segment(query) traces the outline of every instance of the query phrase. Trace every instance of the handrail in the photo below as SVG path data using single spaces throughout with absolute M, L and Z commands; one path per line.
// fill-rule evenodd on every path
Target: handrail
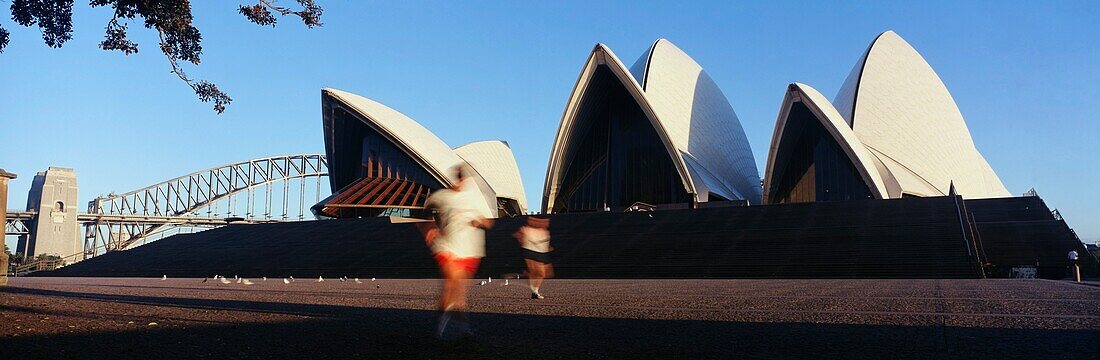
M 76 260 L 78 256 L 87 255 L 86 250 L 69 255 L 55 258 L 39 259 L 32 259 L 28 262 L 21 263 L 17 266 L 14 266 L 15 270 L 14 272 L 16 277 L 37 271 L 48 271 L 56 269 L 70 263 L 70 260 Z M 98 251 L 100 249 L 93 249 L 94 251 Z M 32 267 L 37 269 L 31 271 Z M 106 249 L 106 245 L 102 248 Z

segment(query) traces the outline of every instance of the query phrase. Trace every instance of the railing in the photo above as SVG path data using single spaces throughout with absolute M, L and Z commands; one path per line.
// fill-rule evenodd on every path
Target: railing
M 88 255 L 84 252 L 80 252 L 61 257 L 51 257 L 40 259 L 29 259 L 18 265 L 8 265 L 15 271 L 8 270 L 16 276 L 21 276 L 40 271 L 50 271 L 84 259 Z
M 42 271 L 53 270 L 65 264 L 61 258 L 50 258 L 48 259 L 37 259 L 25 264 L 21 264 L 15 267 L 14 272 L 15 276 L 21 276 L 38 271 Z

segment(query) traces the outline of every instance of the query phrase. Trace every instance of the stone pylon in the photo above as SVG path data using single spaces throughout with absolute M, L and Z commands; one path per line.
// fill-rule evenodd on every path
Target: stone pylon
M 5 230 L 0 230 L 3 235 L 0 239 L 6 238 L 6 217 L 8 185 L 8 181 L 16 178 L 16 175 L 5 171 L 4 169 L 0 168 L 0 223 L 5 224 Z M 6 285 L 8 281 L 9 261 L 6 251 L 0 251 L 0 279 L 0 286 Z

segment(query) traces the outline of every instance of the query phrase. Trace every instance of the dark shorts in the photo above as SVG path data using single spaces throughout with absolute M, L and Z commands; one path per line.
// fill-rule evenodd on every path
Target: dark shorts
M 552 263 L 551 256 L 551 252 L 542 253 L 523 248 L 522 251 L 524 258 L 546 264 Z
M 459 266 L 463 270 L 472 276 L 476 271 L 479 265 L 481 259 L 476 257 L 458 257 L 449 252 L 441 252 L 436 254 L 435 253 L 435 258 L 441 270 L 447 267 L 447 265 Z

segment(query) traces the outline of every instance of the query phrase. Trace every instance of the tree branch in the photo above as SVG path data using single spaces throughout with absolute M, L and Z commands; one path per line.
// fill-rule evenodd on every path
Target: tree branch
M 127 24 L 122 24 L 118 22 L 118 15 L 116 14 L 109 22 L 106 28 L 105 40 L 99 44 L 101 49 L 109 51 L 114 50 L 120 51 L 125 55 L 129 55 L 138 52 L 138 45 L 127 38 Z
M 9 42 L 9 32 L 0 25 L 0 53 L 3 53 L 4 49 L 5 49 Z
M 276 12 L 283 16 L 290 15 L 294 15 L 299 17 L 307 27 L 311 28 L 324 25 L 320 22 L 320 18 L 323 13 L 323 9 L 315 4 L 313 0 L 296 0 L 302 6 L 302 10 L 292 10 L 289 8 L 276 5 L 277 0 L 258 0 L 256 4 L 251 6 L 239 5 L 239 12 L 252 22 L 264 26 L 268 25 L 275 26 L 277 19 L 273 16 L 272 11 Z
M 156 27 L 160 41 L 160 46 L 162 51 L 165 55 L 171 67 L 171 72 L 193 89 L 201 102 L 208 102 L 213 101 L 214 105 L 213 109 L 219 114 L 223 113 L 232 100 L 228 95 L 219 89 L 216 85 L 205 80 L 195 81 L 189 77 L 179 65 L 179 59 L 175 56 L 165 38 L 164 32 L 159 26 Z

